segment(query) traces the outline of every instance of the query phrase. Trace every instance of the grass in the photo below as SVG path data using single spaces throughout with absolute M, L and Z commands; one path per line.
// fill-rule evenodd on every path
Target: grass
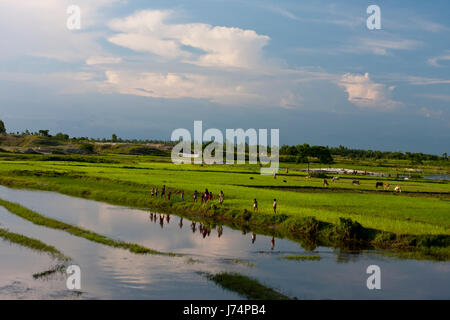
M 372 234 L 365 239 L 373 242 L 378 234 L 389 234 L 388 241 L 380 242 L 379 236 L 376 245 L 388 249 L 387 243 L 396 248 L 412 249 L 421 238 L 438 237 L 450 238 L 450 183 L 446 181 L 433 181 L 421 179 L 406 180 L 391 178 L 378 178 L 366 176 L 343 176 L 340 181 L 333 183 L 327 188 L 322 187 L 322 179 L 306 178 L 306 173 L 298 171 L 303 166 L 290 164 L 289 174 L 280 173 L 276 180 L 271 176 L 259 175 L 259 167 L 255 165 L 230 166 L 222 165 L 175 165 L 162 158 L 146 156 L 101 155 L 102 162 L 94 161 L 96 156 L 85 156 L 85 161 L 74 159 L 67 161 L 43 160 L 42 156 L 27 155 L 27 159 L 14 159 L 0 160 L 0 183 L 7 186 L 54 191 L 70 195 L 126 206 L 145 208 L 205 219 L 242 228 L 250 228 L 266 234 L 275 233 L 279 236 L 300 238 L 300 224 L 312 217 L 320 223 L 319 229 L 327 229 L 325 237 L 329 237 L 334 226 L 339 224 L 342 219 L 350 219 L 357 222 Z M 194 190 L 201 192 L 206 188 L 213 192 L 215 199 L 207 204 L 193 203 L 190 197 Z M 165 184 L 172 195 L 171 201 L 151 198 L 149 192 L 152 187 L 160 188 Z M 403 191 L 399 194 L 374 188 L 378 180 L 401 186 Z M 338 163 L 332 166 L 360 169 L 365 168 L 369 171 L 377 171 L 369 164 Z M 258 200 L 260 210 L 256 213 L 252 213 L 251 206 L 255 196 Z M 222 189 L 226 197 L 222 206 L 217 202 L 217 195 Z M 274 215 L 272 209 L 272 200 L 277 198 L 279 213 Z M 384 172 L 395 173 L 396 161 L 391 167 L 382 166 Z M 351 186 L 351 179 L 360 179 L 361 186 Z M 181 201 L 176 192 L 185 191 L 185 201 Z M 435 170 L 445 170 L 449 168 L 429 168 Z M 449 242 L 445 240 L 439 246 Z
M 233 291 L 244 297 L 248 299 L 255 300 L 291 300 L 288 296 L 282 294 L 267 286 L 262 284 L 256 280 L 246 276 L 240 274 L 234 273 L 228 273 L 219 273 L 214 275 L 210 274 L 206 274 L 206 277 L 210 280 L 214 282 L 218 285 L 228 290 Z
M 173 256 L 180 256 L 179 254 L 162 252 L 144 247 L 137 244 L 124 242 L 120 240 L 112 239 L 102 235 L 50 218 L 41 215 L 33 211 L 15 203 L 14 203 L 0 199 L 0 205 L 2 206 L 12 213 L 37 225 L 43 226 L 57 230 L 61 230 L 78 237 L 84 238 L 91 241 L 116 248 L 122 248 L 136 254 L 153 254 Z M 26 239 L 23 240 L 26 244 Z
M 285 256 L 281 257 L 281 259 L 299 261 L 317 261 L 321 260 L 321 257 L 318 255 L 292 255 L 290 256 Z
M 63 261 L 67 261 L 71 259 L 67 257 L 57 249 L 54 247 L 46 244 L 39 240 L 25 236 L 20 234 L 14 233 L 0 227 L 0 237 L 7 241 L 38 251 L 48 253 L 51 257 Z

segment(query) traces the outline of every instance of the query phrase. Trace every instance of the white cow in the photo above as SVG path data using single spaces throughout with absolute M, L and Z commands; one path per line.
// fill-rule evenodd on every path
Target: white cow
M 394 189 L 395 192 L 397 192 L 401 193 L 402 191 L 400 186 L 396 186 Z

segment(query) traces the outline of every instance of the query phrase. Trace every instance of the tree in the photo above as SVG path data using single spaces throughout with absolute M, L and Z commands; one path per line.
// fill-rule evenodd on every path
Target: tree
M 0 122 L 0 134 L 4 134 L 6 133 L 6 129 L 3 121 L 1 119 Z
M 303 151 L 302 153 L 301 153 L 297 156 L 296 161 L 297 164 L 302 163 L 309 163 L 309 160 L 307 156 Z
M 57 133 L 55 136 L 55 139 L 57 140 L 66 141 L 64 140 L 69 140 L 69 135 L 61 133 Z
M 49 130 L 39 130 L 39 135 L 42 136 L 48 137 L 49 135 Z
M 117 135 L 116 134 L 112 134 L 112 140 L 111 138 L 112 142 L 117 142 L 118 138 L 117 140 Z
M 312 146 L 308 152 L 310 156 L 316 157 L 318 158 L 320 163 L 325 164 L 329 164 L 333 163 L 333 159 L 329 150 L 327 147 L 319 146 Z

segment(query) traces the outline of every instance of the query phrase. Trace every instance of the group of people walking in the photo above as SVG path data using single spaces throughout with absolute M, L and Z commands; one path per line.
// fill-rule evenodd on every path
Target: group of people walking
M 200 198 L 201 203 L 206 203 L 213 200 L 213 193 L 206 188 L 204 192 L 201 195 L 196 189 L 192 196 L 193 202 L 196 202 Z M 171 200 L 171 193 L 172 192 L 168 191 L 166 196 L 166 187 L 164 184 L 159 194 L 158 186 L 151 189 L 151 196 L 158 198 L 158 193 L 161 199 Z M 222 190 L 221 190 L 218 196 L 219 203 L 223 205 L 224 198 L 224 194 Z M 253 211 L 258 211 L 258 202 L 256 198 L 253 201 Z M 273 210 L 276 215 L 277 212 L 277 201 L 275 198 L 273 201 Z M 184 201 L 184 190 L 177 192 L 180 196 L 181 201 Z
M 209 201 L 213 200 L 213 193 L 211 192 L 206 188 L 204 193 L 200 196 L 201 203 L 206 203 Z M 195 190 L 192 196 L 193 200 L 193 202 L 197 202 L 197 201 L 199 197 L 199 192 L 196 190 Z M 220 204 L 223 204 L 224 199 L 224 195 L 223 191 L 220 191 L 218 198 Z
M 171 196 L 173 194 L 169 191 L 168 191 L 166 196 L 166 187 L 164 184 L 163 186 L 160 193 L 160 198 L 163 199 L 167 200 L 171 200 Z M 158 187 L 155 187 L 151 189 L 151 197 L 155 197 L 158 198 L 158 192 L 159 194 Z M 184 190 L 182 190 L 177 193 L 180 195 L 180 198 L 183 202 L 184 200 Z

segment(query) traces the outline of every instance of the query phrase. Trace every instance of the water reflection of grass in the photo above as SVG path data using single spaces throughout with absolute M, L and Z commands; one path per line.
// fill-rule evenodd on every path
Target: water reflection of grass
M 36 279 L 46 279 L 50 276 L 56 273 L 64 273 L 66 269 L 66 266 L 63 264 L 58 264 L 50 269 L 45 271 L 33 274 L 33 278 Z
M 255 267 L 255 263 L 254 262 L 242 259 L 234 258 L 235 259 L 230 259 L 226 260 L 229 261 L 234 264 L 243 265 L 244 265 L 251 268 Z
M 321 259 L 320 255 L 293 255 L 289 256 L 284 256 L 278 259 L 292 260 L 297 261 L 316 261 L 321 260 Z
M 0 205 L 6 208 L 10 212 L 37 225 L 39 225 L 67 232 L 75 236 L 84 238 L 91 241 L 117 248 L 120 248 L 128 250 L 133 253 L 138 254 L 153 254 L 173 256 L 182 256 L 178 254 L 162 252 L 152 249 L 147 248 L 138 244 L 130 243 L 110 238 L 88 230 L 83 229 L 57 220 L 43 216 L 33 211 L 14 203 L 0 199 Z
M 289 300 L 289 297 L 267 286 L 262 284 L 256 280 L 241 274 L 233 273 L 226 273 L 212 274 L 206 274 L 207 278 L 213 281 L 220 286 L 224 288 L 235 292 L 242 296 L 246 297 L 247 299 L 258 300 Z
M 202 263 L 201 262 L 201 261 L 197 259 L 195 259 L 191 257 L 187 259 L 186 262 L 188 264 Z

